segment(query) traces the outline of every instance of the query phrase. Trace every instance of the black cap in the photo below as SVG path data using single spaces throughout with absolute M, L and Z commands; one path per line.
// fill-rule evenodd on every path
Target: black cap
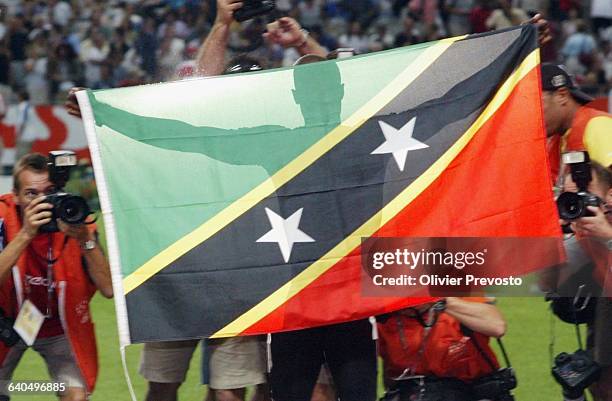
M 544 63 L 541 65 L 542 87 L 543 91 L 554 91 L 565 86 L 571 94 L 579 103 L 584 104 L 588 103 L 594 100 L 593 98 L 580 90 L 572 78 L 562 65 L 558 65 L 551 63 Z

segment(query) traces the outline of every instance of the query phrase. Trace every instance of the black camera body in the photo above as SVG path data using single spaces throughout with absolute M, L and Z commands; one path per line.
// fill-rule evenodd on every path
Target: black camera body
M 514 398 L 510 391 L 517 387 L 517 379 L 513 368 L 509 367 L 507 368 L 502 368 L 490 374 L 479 379 L 472 383 L 472 390 L 477 399 L 484 399 L 496 401 L 513 401 Z
M 270 12 L 275 9 L 275 0 L 243 0 L 243 6 L 235 11 L 233 15 L 234 19 L 239 22 L 245 21 Z
M 76 156 L 74 152 L 70 151 L 53 151 L 49 153 L 48 163 L 49 173 L 49 180 L 54 184 L 55 188 L 54 192 L 46 196 L 45 201 L 53 205 L 52 212 L 52 220 L 39 228 L 39 232 L 48 233 L 58 232 L 59 230 L 56 219 L 60 219 L 68 224 L 83 224 L 89 215 L 92 213 L 85 199 L 77 195 L 63 192 L 63 188 L 69 179 L 71 168 L 76 165 Z
M 41 232 L 55 232 L 59 231 L 56 221 L 57 218 L 69 224 L 83 224 L 88 216 L 91 212 L 89 207 L 85 199 L 79 196 L 64 192 L 55 192 L 46 196 L 45 201 L 53 205 L 52 212 L 52 221 L 42 226 L 39 230 Z
M 587 216 L 591 216 L 594 214 L 586 208 L 589 206 L 599 207 L 602 203 L 602 199 L 593 194 L 586 192 L 570 193 L 572 192 L 564 192 L 557 198 L 557 205 L 560 217 L 565 220 L 575 220 Z
M 565 220 L 572 221 L 587 216 L 593 215 L 587 208 L 589 206 L 599 207 L 603 202 L 599 197 L 587 191 L 588 186 L 592 179 L 590 159 L 587 151 L 580 151 L 578 152 L 569 152 L 563 154 L 563 163 L 569 165 L 573 181 L 577 184 L 578 192 L 563 192 L 557 199 L 557 206 L 560 217 Z
M 555 357 L 552 374 L 555 379 L 563 388 L 563 392 L 566 397 L 571 399 L 575 399 L 579 398 L 587 387 L 598 380 L 601 372 L 601 368 L 585 350 L 579 350 L 571 354 L 561 353 Z
M 6 318 L 4 312 L 0 307 L 0 340 L 4 345 L 8 347 L 12 347 L 20 341 L 20 337 L 17 332 L 13 328 L 13 320 Z

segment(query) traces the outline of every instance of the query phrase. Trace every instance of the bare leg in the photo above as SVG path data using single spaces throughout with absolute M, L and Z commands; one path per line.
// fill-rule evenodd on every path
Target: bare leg
M 250 401 L 271 401 L 270 392 L 270 391 L 269 387 L 267 383 L 263 383 L 256 386 Z
M 245 389 L 243 388 L 241 389 L 219 390 L 214 390 L 215 394 L 215 401 L 244 401 L 245 393 Z

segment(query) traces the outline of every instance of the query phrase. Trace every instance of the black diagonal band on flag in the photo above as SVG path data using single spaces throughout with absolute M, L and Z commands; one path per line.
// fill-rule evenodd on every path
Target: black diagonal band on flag
M 276 192 L 275 196 L 265 199 L 224 229 L 180 258 L 127 295 L 126 299 L 131 318 L 130 331 L 133 342 L 154 341 L 159 338 L 174 339 L 196 338 L 216 331 L 251 308 L 318 259 L 375 214 L 443 154 L 475 120 L 500 85 L 535 47 L 534 30 L 515 30 L 503 35 L 484 36 L 476 40 L 500 40 L 499 45 L 478 47 L 480 57 L 491 62 L 470 64 L 475 46 L 467 40 L 455 43 L 417 79 L 397 97 L 410 106 L 402 110 L 400 102 L 392 102 L 372 119 Z M 286 265 L 278 244 L 255 242 L 271 229 L 266 208 L 285 218 L 303 208 L 299 228 L 316 241 L 295 244 Z M 381 131 L 380 120 L 399 130 L 416 116 L 413 138 L 429 147 L 409 152 L 402 172 L 392 154 L 371 154 L 385 139 Z M 450 73 L 447 68 L 454 65 L 455 69 Z M 422 95 L 429 89 L 430 95 Z

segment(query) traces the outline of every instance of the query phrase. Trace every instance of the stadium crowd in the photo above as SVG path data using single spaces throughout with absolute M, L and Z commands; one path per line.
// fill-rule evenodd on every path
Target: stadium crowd
M 171 80 L 193 74 L 196 51 L 211 29 L 216 13 L 216 3 L 210 0 L 139 0 L 107 1 L 83 0 L 63 1 L 59 0 L 33 1 L 5 0 L 0 16 L 0 92 L 8 103 L 17 103 L 28 97 L 31 105 L 61 103 L 70 87 L 108 88 Z M 612 4 L 607 0 L 578 1 L 574 0 L 505 0 L 495 1 L 461 0 L 277 0 L 277 12 L 267 17 L 271 20 L 281 15 L 291 16 L 299 21 L 321 45 L 330 50 L 340 47 L 349 47 L 364 53 L 424 42 L 451 36 L 503 28 L 523 22 L 538 10 L 549 21 L 555 40 L 544 48 L 543 60 L 564 63 L 590 95 L 606 95 L 612 86 Z M 266 21 L 261 18 L 233 26 L 229 44 L 230 53 L 250 53 L 267 62 L 267 68 L 292 65 L 299 56 L 294 49 L 287 49 L 262 39 Z

